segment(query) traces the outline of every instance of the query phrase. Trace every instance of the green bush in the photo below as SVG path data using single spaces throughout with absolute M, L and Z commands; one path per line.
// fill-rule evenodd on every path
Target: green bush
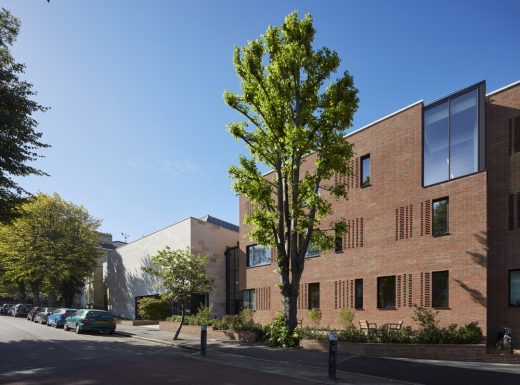
M 297 329 L 291 334 L 290 334 L 283 315 L 284 314 L 278 313 L 271 323 L 265 325 L 264 330 L 264 342 L 267 346 L 288 348 L 298 346 L 299 342 L 301 338 L 301 330 Z
M 301 338 L 311 339 L 322 340 L 327 340 L 329 335 L 330 330 L 327 328 L 321 328 L 319 329 L 312 327 L 307 326 L 302 328 L 300 332 Z
M 163 320 L 167 318 L 171 313 L 171 306 L 169 302 L 161 298 L 147 297 L 138 300 L 138 314 L 142 319 L 149 320 Z
M 338 323 L 341 325 L 342 329 L 346 329 L 354 327 L 353 326 L 353 321 L 355 314 L 355 313 L 352 309 L 348 308 L 343 308 L 340 312 L 338 318 Z
M 309 309 L 307 314 L 309 319 L 314 326 L 314 327 L 318 327 L 320 323 L 322 318 L 322 314 L 320 309 L 316 308 L 311 308 L 313 309 Z

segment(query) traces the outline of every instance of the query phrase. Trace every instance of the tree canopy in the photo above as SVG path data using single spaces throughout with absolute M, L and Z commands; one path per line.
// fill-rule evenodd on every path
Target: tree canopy
M 177 339 L 184 321 L 186 302 L 192 295 L 205 293 L 210 291 L 214 284 L 214 280 L 206 276 L 206 267 L 208 263 L 208 257 L 199 254 L 193 253 L 188 249 L 182 250 L 173 250 L 167 247 L 151 257 L 152 266 L 146 266 L 142 268 L 147 273 L 155 275 L 161 279 L 161 286 L 164 291 L 162 298 L 166 299 L 172 303 L 177 303 L 181 308 L 182 313 L 181 322 L 175 334 L 174 339 Z
M 51 299 L 60 294 L 63 305 L 71 306 L 74 296 L 84 284 L 87 277 L 93 273 L 102 250 L 98 244 L 100 220 L 94 218 L 82 207 L 63 200 L 58 194 L 48 195 L 40 193 L 21 206 L 19 210 L 21 215 L 8 224 L 0 225 L 0 267 L 2 274 L 0 279 L 4 282 L 4 286 L 15 288 L 22 287 L 30 291 L 37 303 L 40 292 L 48 295 Z
M 341 63 L 337 53 L 327 48 L 313 49 L 315 33 L 312 17 L 308 14 L 300 20 L 294 11 L 287 16 L 281 26 L 270 26 L 260 38 L 249 42 L 243 47 L 235 47 L 233 61 L 240 82 L 241 94 L 225 90 L 224 101 L 243 116 L 244 120 L 228 124 L 233 137 L 243 141 L 249 150 L 250 157 L 241 156 L 238 164 L 230 168 L 234 191 L 245 196 L 254 206 L 254 212 L 245 216 L 245 222 L 251 227 L 250 238 L 263 245 L 274 247 L 281 280 L 280 285 L 284 315 L 291 331 L 297 325 L 296 303 L 307 250 L 311 244 L 322 249 L 332 249 L 336 237 L 347 231 L 345 220 L 339 219 L 327 224 L 327 231 L 314 231 L 331 211 L 331 203 L 319 191 L 327 191 L 331 197 L 347 198 L 346 183 L 332 183 L 334 175 L 348 175 L 351 171 L 348 166 L 353 153 L 352 145 L 344 138 L 345 132 L 351 125 L 358 103 L 357 90 L 354 86 L 352 76 L 346 71 L 333 79 Z M 265 177 L 259 169 L 260 163 L 273 171 Z
M 28 164 L 39 157 L 37 150 L 49 146 L 40 141 L 42 134 L 35 131 L 38 124 L 34 117 L 35 112 L 43 112 L 47 109 L 32 99 L 36 94 L 31 84 L 21 78 L 25 71 L 25 65 L 15 61 L 9 49 L 15 41 L 18 35 L 21 22 L 3 7 L 0 11 L 0 221 L 8 221 L 16 215 L 16 208 L 28 194 L 12 177 L 46 174 Z

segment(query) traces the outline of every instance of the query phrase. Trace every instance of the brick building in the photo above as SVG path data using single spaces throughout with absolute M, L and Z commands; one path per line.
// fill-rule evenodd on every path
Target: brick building
M 405 325 L 412 325 L 413 304 L 439 309 L 440 324 L 478 322 L 491 343 L 500 326 L 510 326 L 516 339 L 520 341 L 520 81 L 486 95 L 484 81 L 428 104 L 419 101 L 345 136 L 354 145 L 355 157 L 352 161 L 353 175 L 348 177 L 349 200 L 331 198 L 334 216 L 323 221 L 345 218 L 351 228 L 333 251 L 310 250 L 305 265 L 298 303 L 298 316 L 306 325 L 307 309 L 318 306 L 322 312 L 322 324 L 334 326 L 341 308 L 348 307 L 356 310 L 356 320 L 366 319 L 379 325 L 404 319 Z M 252 208 L 245 197 L 240 197 L 240 232 L 239 247 L 228 250 L 228 281 L 239 282 L 239 289 L 232 295 L 231 302 L 243 301 L 243 305 L 254 307 L 257 321 L 268 322 L 280 309 L 279 276 L 272 271 L 276 268 L 272 250 L 261 247 L 247 238 L 248 226 L 243 223 L 243 217 Z

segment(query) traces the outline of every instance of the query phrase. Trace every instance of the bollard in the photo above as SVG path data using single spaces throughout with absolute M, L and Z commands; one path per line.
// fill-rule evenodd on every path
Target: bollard
M 207 340 L 207 325 L 201 325 L 201 337 L 200 350 L 201 356 L 206 356 Z
M 337 336 L 336 331 L 331 331 L 329 335 L 329 357 L 328 376 L 329 380 L 336 380 L 336 373 L 337 351 Z

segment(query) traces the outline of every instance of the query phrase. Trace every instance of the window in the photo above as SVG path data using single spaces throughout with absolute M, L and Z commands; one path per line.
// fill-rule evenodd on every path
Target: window
M 341 236 L 336 235 L 335 240 L 335 251 L 336 253 L 340 253 L 343 252 L 343 237 Z
M 256 290 L 254 289 L 247 289 L 249 290 L 244 290 L 243 295 L 243 308 L 248 308 L 254 310 L 256 310 Z
M 271 248 L 255 244 L 256 245 L 247 246 L 247 267 L 252 267 L 262 265 L 266 265 L 271 263 Z
M 320 255 L 320 251 L 319 247 L 316 246 L 318 245 L 313 244 L 312 241 L 311 241 L 308 246 L 305 256 L 306 257 L 316 257 Z
M 320 284 L 318 283 L 310 283 L 308 286 L 308 308 L 311 309 L 317 308 L 318 310 L 320 307 Z
M 483 169 L 484 161 L 484 151 L 480 147 L 479 137 L 484 137 L 484 124 L 479 124 L 483 119 L 483 110 L 480 105 L 485 94 L 484 83 L 481 83 L 424 108 L 423 137 L 423 185 L 427 186 L 473 173 Z
M 449 271 L 440 271 L 438 272 L 432 272 L 432 307 L 447 308 L 449 305 Z
M 355 282 L 355 309 L 362 309 L 363 307 L 363 279 L 356 279 Z
M 509 306 L 520 307 L 520 269 L 516 270 L 511 270 L 509 273 Z
M 365 187 L 370 185 L 370 155 L 366 155 L 362 157 L 361 158 L 361 182 L 360 180 L 361 187 Z
M 449 202 L 448 198 L 441 198 L 443 199 L 434 200 L 432 203 L 432 236 L 438 236 L 448 234 L 449 222 L 448 220 L 449 216 Z
M 384 277 L 377 277 L 377 290 L 378 294 L 377 301 L 377 307 L 381 309 L 388 308 L 395 308 L 395 304 L 396 294 L 395 276 L 388 276 Z

